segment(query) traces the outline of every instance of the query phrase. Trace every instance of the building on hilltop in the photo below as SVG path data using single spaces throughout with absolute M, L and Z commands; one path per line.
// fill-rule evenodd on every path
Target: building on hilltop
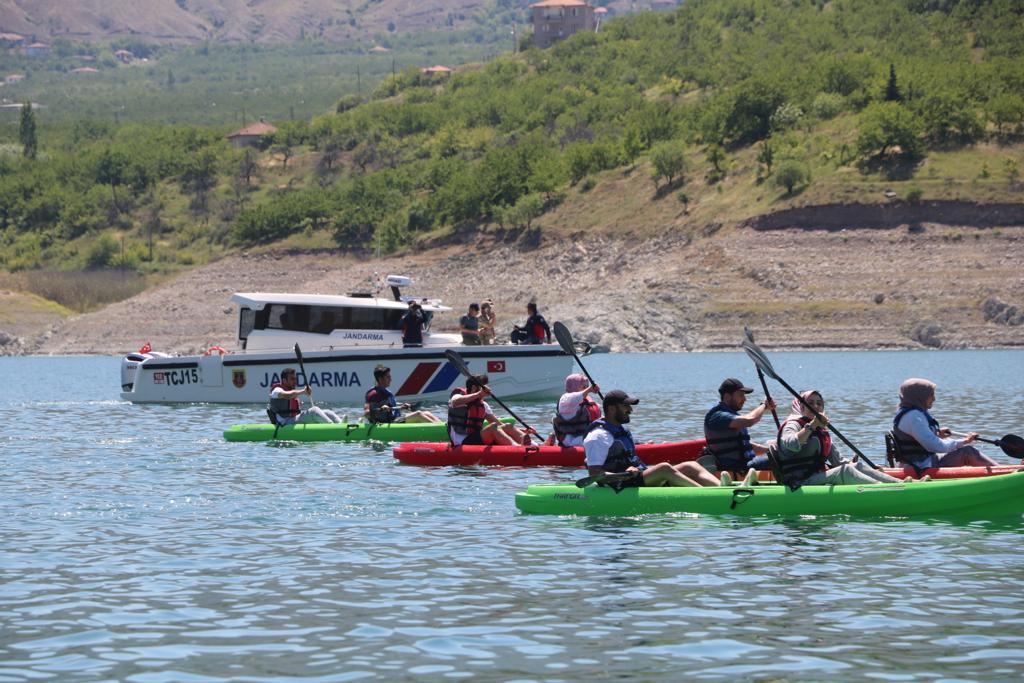
M 71 70 L 70 73 L 75 74 L 82 74 L 97 73 L 100 71 L 93 67 L 80 67 Z
M 534 44 L 539 48 L 543 49 L 564 38 L 582 31 L 594 31 L 596 27 L 594 8 L 582 0 L 542 0 L 531 5 L 534 36 Z
M 35 42 L 23 48 L 25 54 L 30 57 L 46 57 L 50 55 L 51 51 L 50 45 L 42 42 Z
M 18 47 L 23 46 L 26 40 L 25 37 L 20 34 L 9 32 L 0 32 L 0 45 L 7 47 Z
M 248 147 L 259 147 L 261 139 L 265 136 L 275 134 L 278 129 L 274 126 L 265 122 L 261 119 L 258 123 L 253 124 L 230 134 L 227 137 L 233 147 L 237 149 Z
M 439 75 L 446 76 L 452 74 L 452 69 L 441 65 L 436 65 L 434 66 L 420 69 L 422 74 L 430 76 Z
M 18 83 L 22 81 L 26 78 L 26 74 L 8 74 L 4 79 L 5 84 L 14 84 Z

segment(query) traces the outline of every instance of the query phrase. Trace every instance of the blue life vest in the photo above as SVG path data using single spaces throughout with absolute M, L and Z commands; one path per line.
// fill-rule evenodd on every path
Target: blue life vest
M 917 407 L 902 407 L 897 413 L 893 422 L 893 434 L 897 443 L 902 461 L 925 467 L 932 466 L 927 460 L 934 457 L 935 453 L 927 450 L 913 437 L 899 430 L 898 425 L 903 416 L 912 411 L 918 411 L 924 414 L 927 420 L 929 428 L 937 435 L 939 430 L 939 423 L 928 411 Z
M 748 462 L 756 456 L 750 440 L 749 432 L 746 428 L 736 429 L 713 429 L 708 425 L 712 414 L 723 409 L 730 412 L 734 412 L 723 403 L 719 401 L 704 417 L 704 431 L 708 449 L 715 458 L 719 471 L 746 471 Z
M 612 425 L 603 418 L 592 422 L 589 432 L 598 429 L 603 429 L 613 436 L 614 442 L 610 448 L 603 467 L 606 472 L 615 473 L 625 472 L 629 467 L 635 467 L 641 471 L 645 470 L 647 466 L 639 459 L 631 433 L 623 425 Z

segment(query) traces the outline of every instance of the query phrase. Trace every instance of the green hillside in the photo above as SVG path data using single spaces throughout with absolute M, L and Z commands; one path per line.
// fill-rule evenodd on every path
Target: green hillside
M 17 133 L 9 134 L 0 177 L 0 263 L 9 270 L 121 267 L 153 276 L 209 260 L 229 250 L 273 243 L 396 250 L 414 240 L 480 228 L 598 230 L 666 213 L 666 200 L 685 213 L 692 206 L 704 224 L 717 224 L 796 204 L 880 200 L 890 187 L 907 199 L 957 198 L 1019 202 L 1024 111 L 1024 3 L 1017 1 L 839 0 L 831 2 L 748 0 L 691 0 L 672 13 L 641 14 L 608 22 L 600 34 L 580 34 L 544 52 L 532 49 L 440 78 L 411 69 L 380 81 L 368 103 L 344 99 L 335 112 L 285 126 L 257 152 L 231 151 L 223 137 L 229 128 L 95 124 L 87 121 L 40 130 L 37 159 L 23 159 Z

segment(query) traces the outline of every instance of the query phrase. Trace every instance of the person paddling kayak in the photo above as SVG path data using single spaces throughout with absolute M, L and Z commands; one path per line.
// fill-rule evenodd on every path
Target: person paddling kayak
M 405 422 L 410 423 L 440 423 L 440 419 L 428 411 L 413 411 L 403 415 L 401 407 L 407 408 L 409 404 L 403 404 L 400 408 L 395 396 L 388 388 L 392 382 L 391 369 L 381 365 L 374 368 L 374 374 L 376 385 L 365 394 L 364 416 L 368 422 L 377 423 Z
M 855 459 L 851 462 L 842 459 L 828 431 L 828 418 L 824 411 L 825 404 L 821 393 L 816 390 L 809 390 L 801 393 L 804 402 L 819 413 L 819 419 L 798 398 L 792 401 L 790 414 L 781 424 L 777 442 L 781 482 L 795 488 L 804 485 L 898 483 L 902 481 Z
M 929 412 L 935 401 L 936 384 L 926 379 L 910 378 L 902 383 L 899 389 L 899 406 L 893 422 L 893 434 L 902 461 L 917 469 L 936 467 L 990 466 L 998 464 L 971 444 L 979 437 L 975 431 L 960 439 L 951 438 L 951 430 L 940 427 L 938 422 Z
M 304 410 L 300 409 L 299 397 L 304 394 L 311 397 L 312 391 L 308 384 L 302 389 L 297 389 L 297 376 L 295 368 L 286 368 L 281 371 L 280 382 L 272 385 L 267 410 L 276 425 L 281 426 L 297 423 L 342 423 L 342 418 L 332 411 L 322 409 L 316 406 L 312 406 Z
M 719 481 L 698 463 L 691 461 L 675 465 L 665 462 L 649 466 L 642 462 L 638 456 L 631 432 L 624 425 L 630 422 L 632 407 L 639 403 L 639 399 L 630 396 L 624 391 L 616 389 L 605 394 L 603 402 L 604 417 L 594 422 L 584 440 L 585 457 L 589 475 L 594 476 L 609 474 L 629 473 L 634 476 L 615 482 L 614 488 L 626 488 L 652 486 L 675 486 L 682 487 L 719 486 Z
M 719 387 L 720 400 L 704 417 L 704 431 L 708 449 L 713 458 L 717 470 L 722 473 L 733 473 L 746 472 L 750 468 L 761 470 L 770 470 L 770 463 L 766 454 L 767 446 L 750 441 L 748 428 L 758 423 L 767 411 L 774 410 L 775 404 L 771 398 L 766 398 L 764 402 L 745 414 L 739 413 L 753 389 L 745 386 L 739 379 L 727 378 Z
M 465 388 L 456 387 L 451 393 L 448 405 L 448 429 L 450 440 L 454 446 L 467 445 L 514 445 L 529 444 L 529 435 L 513 425 L 500 423 L 484 399 L 491 394 L 488 384 L 489 377 L 484 374 L 471 376 L 466 379 Z
M 566 377 L 565 390 L 558 402 L 555 416 L 552 422 L 554 432 L 549 440 L 549 445 L 557 444 L 564 447 L 573 446 L 582 446 L 591 424 L 601 417 L 601 407 L 589 395 L 600 392 L 598 385 L 591 385 L 586 376 L 580 373 L 574 373 Z

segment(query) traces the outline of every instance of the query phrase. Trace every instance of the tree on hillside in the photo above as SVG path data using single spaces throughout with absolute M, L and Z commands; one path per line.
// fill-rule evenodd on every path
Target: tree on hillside
M 777 186 L 786 188 L 787 194 L 792 194 L 795 188 L 799 185 L 803 185 L 810 181 L 810 173 L 806 166 L 800 162 L 793 160 L 787 160 L 780 163 L 775 175 L 775 182 Z
M 101 184 L 110 186 L 114 208 L 117 213 L 122 211 L 117 194 L 117 187 L 126 183 L 128 178 L 129 158 L 122 152 L 108 148 L 101 151 L 96 167 L 96 180 Z
M 766 140 L 762 144 L 759 150 L 756 160 L 765 167 L 765 177 L 771 176 L 774 159 L 774 149 L 770 140 Z
M 710 144 L 706 151 L 706 159 L 712 165 L 714 172 L 710 177 L 711 182 L 716 182 L 726 175 L 724 165 L 726 161 L 726 156 L 724 148 L 718 144 Z
M 217 157 L 215 151 L 207 146 L 189 157 L 180 179 L 180 183 L 183 191 L 192 196 L 191 207 L 195 212 L 206 215 L 208 208 L 208 199 L 209 193 L 217 184 Z
M 38 145 L 35 116 L 31 103 L 27 100 L 22 106 L 21 111 L 19 129 L 19 139 L 23 147 L 23 155 L 27 158 L 32 159 L 36 158 Z
M 923 128 L 920 119 L 910 111 L 897 102 L 882 102 L 872 104 L 862 112 L 859 118 L 859 131 L 857 141 L 857 152 L 863 156 L 877 155 L 882 156 L 896 148 L 903 154 L 912 157 L 920 154 L 922 145 L 920 138 Z
M 246 148 L 239 157 L 236 167 L 236 176 L 239 180 L 244 181 L 245 187 L 250 187 L 252 177 L 259 174 L 259 156 L 257 151 L 251 148 Z
M 680 143 L 666 142 L 655 146 L 651 153 L 652 177 L 657 189 L 661 179 L 665 177 L 667 186 L 671 186 L 677 176 L 682 177 L 686 169 L 686 161 L 683 149 Z
M 898 85 L 894 64 L 890 63 L 888 79 L 884 96 L 884 100 L 887 102 L 901 102 L 903 98 Z
M 990 100 L 986 107 L 989 120 L 996 125 L 997 133 L 1002 136 L 1004 126 L 1011 125 L 1020 126 L 1024 121 L 1024 97 L 1017 93 L 1006 92 L 998 95 Z

